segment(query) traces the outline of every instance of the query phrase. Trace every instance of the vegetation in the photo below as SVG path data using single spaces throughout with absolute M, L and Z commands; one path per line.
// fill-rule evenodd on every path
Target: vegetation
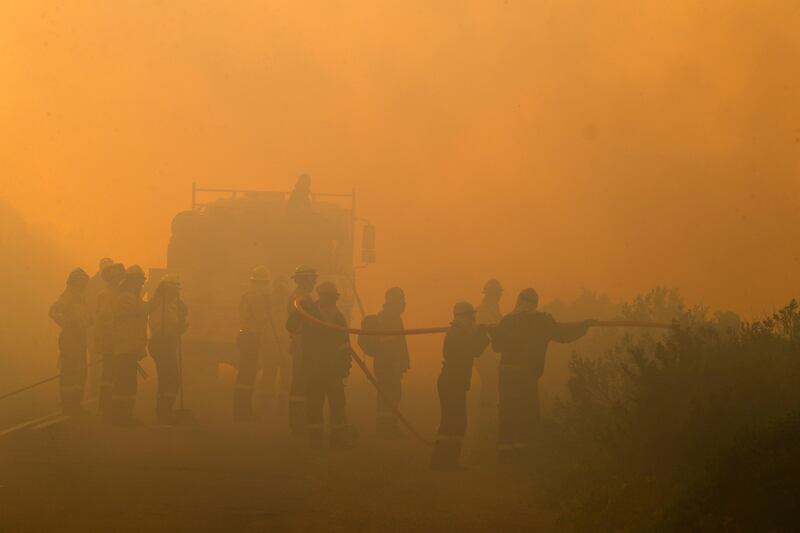
M 707 308 L 687 308 L 675 290 L 657 289 L 622 307 L 622 318 L 672 320 L 674 327 L 668 334 L 621 335 L 614 346 L 599 354 L 585 351 L 570 358 L 568 392 L 554 407 L 554 424 L 544 430 L 535 473 L 548 473 L 547 493 L 561 512 L 563 525 L 568 529 L 591 530 L 778 530 L 788 527 L 791 507 L 797 505 L 800 492 L 800 414 L 800 311 L 795 301 L 763 321 L 741 324 L 732 313 L 717 313 L 709 318 Z

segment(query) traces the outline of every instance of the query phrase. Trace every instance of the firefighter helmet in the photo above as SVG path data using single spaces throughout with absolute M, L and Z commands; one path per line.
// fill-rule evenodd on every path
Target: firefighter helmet
M 307 265 L 301 265 L 296 268 L 292 277 L 294 279 L 301 277 L 311 277 L 315 278 L 319 276 L 315 268 L 311 267 Z
M 269 271 L 267 267 L 262 265 L 254 268 L 251 275 L 251 281 L 256 282 L 266 282 L 270 281 L 270 276 Z
M 179 288 L 180 286 L 180 279 L 177 273 L 168 273 L 160 280 L 160 285 L 176 287 Z
M 319 295 L 328 294 L 337 295 L 338 297 L 339 292 L 336 286 L 333 282 L 324 282 L 319 285 L 316 290 Z
M 126 269 L 124 277 L 128 279 L 134 280 L 133 279 L 142 281 L 146 280 L 146 276 L 142 268 L 138 265 L 131 265 Z
M 457 317 L 461 315 L 474 315 L 476 311 L 472 304 L 468 302 L 459 302 L 454 305 L 453 311 L 453 315 Z
M 486 281 L 483 288 L 483 294 L 492 293 L 498 293 L 503 291 L 503 288 L 500 282 L 496 279 L 493 278 Z
M 124 277 L 125 273 L 125 268 L 123 264 L 119 263 L 115 263 L 102 270 L 101 276 L 104 281 L 109 284 L 118 282 Z
M 76 268 L 69 273 L 67 280 L 67 285 L 79 285 L 84 284 L 88 282 L 89 278 L 88 274 L 81 268 Z

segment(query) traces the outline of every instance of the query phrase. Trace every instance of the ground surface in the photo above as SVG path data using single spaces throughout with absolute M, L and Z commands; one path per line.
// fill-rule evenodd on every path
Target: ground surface
M 0 532 L 41 531 L 215 531 L 238 532 L 283 531 L 511 531 L 551 530 L 553 517 L 534 505 L 535 497 L 524 484 L 498 472 L 492 461 L 474 462 L 475 451 L 467 454 L 470 471 L 444 475 L 427 470 L 428 450 L 415 441 L 387 442 L 372 438 L 368 401 L 353 410 L 363 436 L 351 451 L 312 450 L 306 442 L 289 438 L 279 411 L 248 427 L 234 426 L 212 409 L 204 413 L 199 425 L 189 428 L 160 427 L 147 424 L 136 428 L 110 428 L 95 416 L 72 419 L 49 419 L 0 436 Z

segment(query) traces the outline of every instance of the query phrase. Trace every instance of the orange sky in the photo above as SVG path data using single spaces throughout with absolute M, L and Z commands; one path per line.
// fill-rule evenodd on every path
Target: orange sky
M 75 1 L 5 0 L 0 7 L 0 197 L 59 240 L 88 269 L 102 254 L 148 266 L 163 265 L 171 216 L 188 206 L 191 181 L 210 186 L 287 189 L 300 172 L 311 173 L 316 191 L 359 191 L 361 214 L 378 226 L 379 263 L 361 275 L 366 300 L 374 308 L 384 287 L 397 283 L 408 288 L 413 323 L 445 316 L 453 300 L 476 297 L 482 280 L 495 274 L 513 291 L 532 284 L 546 300 L 573 296 L 584 286 L 624 299 L 659 284 L 680 287 L 691 300 L 751 313 L 767 312 L 800 292 L 800 215 L 800 4 L 794 1 L 734 0 L 639 2 L 599 0 L 281 1 Z

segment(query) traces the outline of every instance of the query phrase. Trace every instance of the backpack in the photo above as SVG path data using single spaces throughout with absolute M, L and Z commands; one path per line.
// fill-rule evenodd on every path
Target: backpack
M 378 353 L 380 349 L 378 337 L 373 335 L 359 335 L 357 339 L 358 344 L 365 354 L 374 358 Z M 366 330 L 380 330 L 380 321 L 377 315 L 373 314 L 364 317 L 361 324 L 361 329 Z

